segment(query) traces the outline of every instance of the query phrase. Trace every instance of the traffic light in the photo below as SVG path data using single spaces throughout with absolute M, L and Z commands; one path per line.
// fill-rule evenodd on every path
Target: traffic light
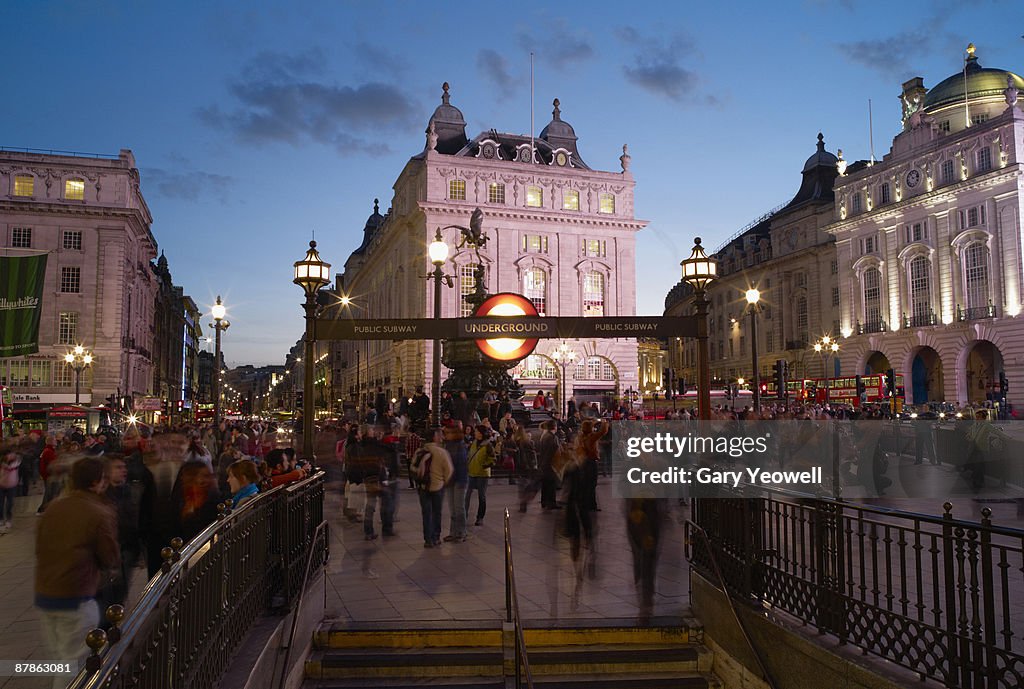
M 303 391 L 295 391 L 295 409 L 299 410 L 303 408 Z
M 896 376 L 894 369 L 890 368 L 885 372 L 886 380 L 886 386 L 888 397 L 894 397 L 896 393 Z
M 999 374 L 999 382 L 1000 396 L 1004 399 L 1007 395 L 1009 387 L 1008 380 L 1005 374 L 1002 370 Z
M 686 381 L 681 378 L 676 380 L 677 386 L 678 394 L 683 395 L 687 394 L 687 388 Z
M 176 408 L 179 413 L 183 411 L 184 409 L 184 401 L 180 399 L 176 401 Z
M 672 369 L 668 368 L 663 369 L 662 384 L 662 388 L 665 390 L 671 390 Z
M 761 383 L 760 386 L 760 392 L 762 396 L 766 395 L 768 388 L 768 387 L 767 383 Z
M 786 360 L 777 360 L 775 364 L 775 377 L 776 394 L 779 399 L 785 399 L 786 395 L 787 380 L 788 374 L 788 366 Z

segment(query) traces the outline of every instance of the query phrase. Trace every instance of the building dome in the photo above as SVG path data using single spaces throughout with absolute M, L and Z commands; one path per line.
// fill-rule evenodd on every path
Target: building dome
M 837 156 L 826 150 L 825 147 L 823 134 L 819 132 L 818 136 L 816 152 L 806 160 L 802 172 L 809 172 L 820 166 L 823 167 L 830 167 L 834 169 L 838 161 Z
M 442 103 L 435 110 L 429 121 L 433 125 L 437 138 L 436 150 L 440 153 L 453 154 L 461 150 L 468 142 L 465 131 L 466 123 L 462 112 L 456 107 L 450 104 L 449 85 L 446 81 L 443 85 Z
M 359 254 L 363 253 L 370 243 L 373 237 L 384 223 L 385 217 L 379 213 L 379 199 L 374 198 L 374 208 L 373 212 L 368 218 L 364 226 L 363 233 L 363 239 L 361 244 L 354 253 Z
M 963 103 L 965 99 L 965 80 L 967 97 L 971 101 L 992 97 L 1002 98 L 1004 89 L 1006 89 L 1008 76 L 1012 78 L 1016 88 L 1024 90 L 1024 78 L 1006 70 L 982 67 L 974 53 L 973 43 L 968 49 L 968 56 L 965 69 L 950 76 L 928 91 L 924 100 L 924 110 L 928 112 L 950 104 Z
M 556 98 L 553 102 L 552 120 L 544 128 L 541 132 L 539 138 L 549 144 L 553 150 L 561 148 L 570 151 L 578 159 L 579 155 L 577 147 L 577 137 L 573 128 L 570 124 L 562 120 L 560 116 L 560 101 Z

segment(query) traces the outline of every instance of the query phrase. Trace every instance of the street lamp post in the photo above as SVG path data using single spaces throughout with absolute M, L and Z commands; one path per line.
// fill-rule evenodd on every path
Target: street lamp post
M 753 391 L 753 399 L 755 414 L 759 415 L 761 410 L 758 346 L 757 331 L 757 321 L 756 317 L 759 307 L 760 292 L 755 287 L 747 290 L 745 294 L 750 314 L 751 335 L 752 349 L 752 363 L 753 371 L 752 375 Z
M 442 282 L 446 283 L 450 287 L 454 286 L 450 277 L 444 274 L 443 267 L 448 257 L 449 248 L 442 237 L 440 228 L 437 228 L 434 240 L 428 245 L 428 253 L 431 262 L 434 266 L 434 270 L 426 277 L 434 280 L 433 309 L 434 320 L 439 320 L 441 316 L 441 310 Z M 432 422 L 433 426 L 440 426 L 440 370 L 441 364 L 440 339 L 434 339 L 432 350 L 432 379 L 431 398 Z
M 568 399 L 567 390 L 567 366 L 574 361 L 577 354 L 573 351 L 568 343 L 563 341 L 551 354 L 551 358 L 562 367 L 561 403 L 562 415 L 563 420 L 567 421 L 567 403 Z
M 304 357 L 306 362 L 304 366 L 303 405 L 303 456 L 308 461 L 315 460 L 313 446 L 314 420 L 313 380 L 315 351 L 315 323 L 317 312 L 317 292 L 330 282 L 330 264 L 322 261 L 316 249 L 316 242 L 311 240 L 305 258 L 294 263 L 294 277 L 293 282 L 303 288 L 306 296 L 303 305 L 306 323 Z
M 228 329 L 230 323 L 225 319 L 226 313 L 226 307 L 222 304 L 221 296 L 217 295 L 215 304 L 211 308 L 211 315 L 214 322 L 208 325 L 215 329 L 215 355 L 213 384 L 214 412 L 214 435 L 220 440 L 221 404 L 221 386 L 220 382 L 222 374 L 221 363 L 221 344 L 222 332 Z
M 81 345 L 75 345 L 73 352 L 66 353 L 65 358 L 66 363 L 72 367 L 75 373 L 75 403 L 77 406 L 80 402 L 80 375 L 83 370 L 92 363 L 93 359 L 92 355 Z
M 815 342 L 813 348 L 816 353 L 823 356 L 825 387 L 825 404 L 829 404 L 830 398 L 830 381 L 829 364 L 830 358 L 838 352 L 839 346 L 837 342 L 828 335 L 824 335 L 819 341 Z
M 681 262 L 682 272 L 682 279 L 694 289 L 694 305 L 697 321 L 698 367 L 698 411 L 701 420 L 710 420 L 711 407 L 710 402 L 710 370 L 707 320 L 709 305 L 706 295 L 706 287 L 717 277 L 717 260 L 706 255 L 698 236 L 690 256 Z

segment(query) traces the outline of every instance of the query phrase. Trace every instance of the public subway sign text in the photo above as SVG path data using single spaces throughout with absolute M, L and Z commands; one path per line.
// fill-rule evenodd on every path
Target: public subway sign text
M 456 319 L 318 319 L 315 325 L 316 340 L 409 340 L 515 338 L 524 339 L 628 338 L 635 337 L 697 337 L 697 320 L 695 316 L 669 317 L 649 316 L 586 317 L 487 316 Z

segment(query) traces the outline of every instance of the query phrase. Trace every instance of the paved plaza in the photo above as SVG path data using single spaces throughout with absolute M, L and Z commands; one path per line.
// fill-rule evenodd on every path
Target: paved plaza
M 517 487 L 493 478 L 488 490 L 488 511 L 482 527 L 470 526 L 469 541 L 424 550 L 417 492 L 405 485 L 400 490 L 396 536 L 364 541 L 362 524 L 350 522 L 342 516 L 339 486 L 329 483 L 326 510 L 331 528 L 331 556 L 324 590 L 311 591 L 309 595 L 325 596 L 325 618 L 331 622 L 361 625 L 377 622 L 499 623 L 505 616 L 503 541 L 503 512 L 509 508 L 520 608 L 526 624 L 537 626 L 614 620 L 634 625 L 640 613 L 622 503 L 611 496 L 610 479 L 602 478 L 598 487 L 597 540 L 579 578 L 569 555 L 569 540 L 561 535 L 564 511 L 542 512 L 536 499 L 525 514 L 518 512 Z M 32 602 L 37 495 L 19 499 L 13 529 L 0 537 L 0 571 L 5 585 L 0 590 L 0 660 L 44 660 L 37 615 Z M 659 619 L 688 616 L 688 568 L 683 556 L 683 520 L 689 515 L 686 509 L 673 505 L 662 534 L 654 614 Z M 979 519 L 981 507 L 991 507 L 995 524 L 1024 528 L 1024 521 L 1012 503 L 978 503 L 968 499 L 956 499 L 953 514 L 960 519 Z M 877 499 L 870 503 L 921 513 L 942 514 L 941 498 Z M 50 684 L 46 678 L 19 679 L 0 677 L 0 689 L 42 689 Z M 137 596 L 144 586 L 144 571 L 138 568 L 132 589 Z M 447 534 L 448 512 L 445 506 L 443 534 Z

